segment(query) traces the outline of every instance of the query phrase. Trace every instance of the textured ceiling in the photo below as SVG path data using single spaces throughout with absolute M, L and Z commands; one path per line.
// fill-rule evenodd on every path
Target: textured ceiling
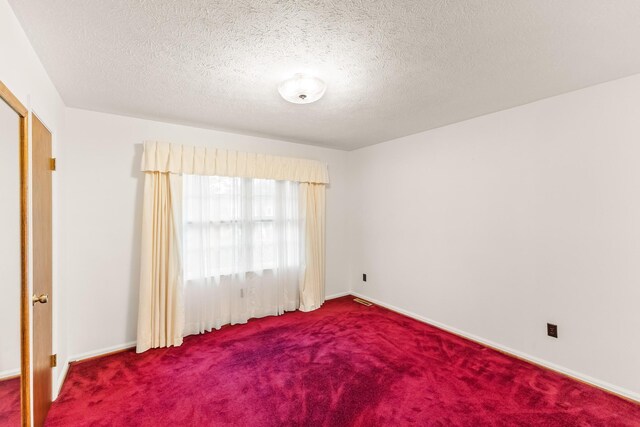
M 636 0 L 369 0 L 232 0 L 228 1 L 194 0 L 9 0 L 67 106 L 194 125 L 346 149 L 352 149 L 403 136 L 609 80 L 640 72 L 640 1 Z M 279 98 L 277 83 L 298 71 L 309 71 L 327 81 L 326 97 L 311 105 L 292 105 Z

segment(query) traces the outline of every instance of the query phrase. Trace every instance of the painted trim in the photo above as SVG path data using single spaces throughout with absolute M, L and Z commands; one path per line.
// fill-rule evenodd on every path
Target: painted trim
M 64 364 L 61 365 L 61 371 L 57 378 L 57 381 L 56 386 L 54 390 L 54 396 L 52 396 L 52 400 L 56 400 L 59 395 L 61 391 L 63 385 L 66 379 L 69 369 L 70 365 L 69 360 L 66 360 Z
M 0 380 L 10 379 L 15 377 L 19 377 L 21 373 L 21 369 L 19 368 L 15 368 L 17 369 L 10 369 L 2 371 L 0 371 Z
M 13 94 L 1 80 L 0 83 L 0 100 L 4 102 L 19 115 L 19 147 L 20 155 L 19 159 L 20 177 L 20 213 L 21 259 L 20 332 L 20 383 L 21 426 L 28 427 L 32 426 L 32 400 L 31 392 L 32 384 L 31 331 L 32 327 L 31 296 L 31 274 L 30 255 L 32 254 L 30 220 L 31 220 L 30 201 L 30 125 L 29 112 L 24 106 Z
M 329 295 L 325 296 L 325 301 L 333 299 L 338 298 L 352 294 L 353 293 L 348 291 L 346 292 L 342 292 Z
M 632 391 L 586 375 L 548 361 L 511 348 L 450 326 L 395 306 L 383 302 L 359 293 L 352 291 L 350 294 L 367 300 L 375 304 L 414 319 L 438 328 L 506 354 L 540 366 L 596 387 L 624 398 L 635 402 L 640 403 L 640 394 Z
M 136 346 L 136 341 L 132 341 L 126 343 L 104 348 L 75 355 L 68 357 L 68 364 L 81 361 L 92 358 L 102 356 L 115 352 L 128 349 Z
M 56 386 L 54 390 L 55 395 L 52 396 L 53 400 L 57 399 L 64 384 L 71 364 L 75 362 L 80 362 L 85 360 L 108 355 L 120 351 L 129 349 L 136 346 L 135 341 L 100 349 L 70 356 L 63 365 L 61 365 L 62 370 L 58 376 Z
M 375 304 L 414 319 L 486 346 L 515 357 L 543 367 L 604 390 L 636 402 L 640 402 L 640 394 L 631 391 L 594 378 L 553 363 L 510 348 L 508 347 L 466 332 L 442 323 L 367 296 L 357 292 L 342 292 L 326 296 L 325 301 L 350 295 L 365 299 Z M 115 352 L 135 347 L 136 341 L 126 343 L 75 355 L 68 358 L 58 379 L 56 399 L 65 381 L 71 363 L 102 356 Z

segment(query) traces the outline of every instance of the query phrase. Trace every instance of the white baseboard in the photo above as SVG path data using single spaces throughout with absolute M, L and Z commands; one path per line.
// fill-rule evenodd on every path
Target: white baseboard
M 466 332 L 442 323 L 392 305 L 380 301 L 354 291 L 347 293 L 367 300 L 373 303 L 427 324 L 437 327 L 451 333 L 511 355 L 560 373 L 578 380 L 608 391 L 634 401 L 640 402 L 640 394 L 595 378 L 528 354 Z
M 20 368 L 16 368 L 18 369 L 11 369 L 0 371 L 0 380 L 18 376 L 22 373 L 21 372 Z
M 325 300 L 329 300 L 341 297 L 346 296 L 351 294 L 351 292 L 339 292 L 341 293 L 337 293 L 325 296 Z
M 70 363 L 75 362 L 94 357 L 100 356 L 117 351 L 124 350 L 133 347 L 135 347 L 136 343 L 135 341 L 125 343 L 104 348 L 97 350 L 82 353 L 74 355 L 69 357 L 68 362 Z
M 528 354 L 491 341 L 417 314 L 353 291 L 348 291 L 329 295 L 324 298 L 328 300 L 350 295 L 362 298 L 381 306 L 427 324 L 437 327 L 451 333 L 533 363 L 611 392 L 627 398 L 633 400 L 640 402 L 640 394 L 632 391 L 589 376 Z M 65 379 L 70 363 L 81 360 L 107 354 L 112 352 L 134 347 L 136 343 L 135 341 L 74 355 L 69 358 L 58 378 L 59 383 L 57 388 L 59 392 Z
M 60 392 L 65 380 L 71 363 L 94 357 L 105 355 L 116 351 L 123 350 L 133 347 L 135 347 L 136 343 L 135 341 L 96 350 L 77 354 L 69 357 L 65 363 L 61 366 L 62 370 L 57 379 L 57 383 L 54 392 L 53 400 L 56 399 Z
M 54 389 L 54 394 L 52 397 L 53 400 L 57 399 L 66 378 L 69 368 L 69 360 L 67 360 L 61 366 L 61 371 L 57 378 L 57 381 L 56 386 Z

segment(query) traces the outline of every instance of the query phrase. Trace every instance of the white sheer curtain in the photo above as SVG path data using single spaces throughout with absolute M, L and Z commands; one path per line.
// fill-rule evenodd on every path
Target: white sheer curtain
M 304 272 L 305 247 L 304 236 L 304 219 L 300 215 L 299 186 L 298 182 L 231 177 L 183 175 L 183 248 L 185 319 L 184 335 L 195 334 L 217 329 L 226 324 L 245 323 L 249 318 L 280 314 L 298 309 L 300 300 L 299 286 Z

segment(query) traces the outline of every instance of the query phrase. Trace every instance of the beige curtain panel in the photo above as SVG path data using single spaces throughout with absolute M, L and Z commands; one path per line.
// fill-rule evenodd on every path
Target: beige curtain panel
M 182 344 L 184 324 L 184 307 L 182 296 L 181 227 L 182 176 L 167 173 L 145 172 L 141 254 L 141 267 L 137 345 L 137 353 L 143 352 L 151 348 L 177 346 Z
M 141 168 L 145 175 L 142 232 L 140 289 L 137 352 L 142 352 L 152 348 L 181 345 L 184 331 L 185 315 L 184 309 L 181 247 L 182 241 L 182 174 L 195 175 L 222 176 L 300 182 L 300 213 L 305 219 L 305 269 L 300 284 L 300 311 L 310 311 L 319 308 L 325 300 L 325 188 L 329 181 L 327 165 L 317 161 L 267 155 L 204 147 L 197 147 L 153 141 L 144 143 L 144 151 Z
M 300 183 L 300 195 L 301 213 L 305 219 L 305 270 L 300 286 L 300 311 L 311 311 L 320 307 L 325 299 L 325 185 L 320 184 Z
M 235 151 L 208 147 L 200 147 L 152 141 L 146 141 L 144 147 L 144 151 L 142 163 L 142 170 L 146 172 L 167 172 L 175 174 L 181 174 L 238 177 L 328 184 L 329 180 L 327 165 L 318 161 Z

